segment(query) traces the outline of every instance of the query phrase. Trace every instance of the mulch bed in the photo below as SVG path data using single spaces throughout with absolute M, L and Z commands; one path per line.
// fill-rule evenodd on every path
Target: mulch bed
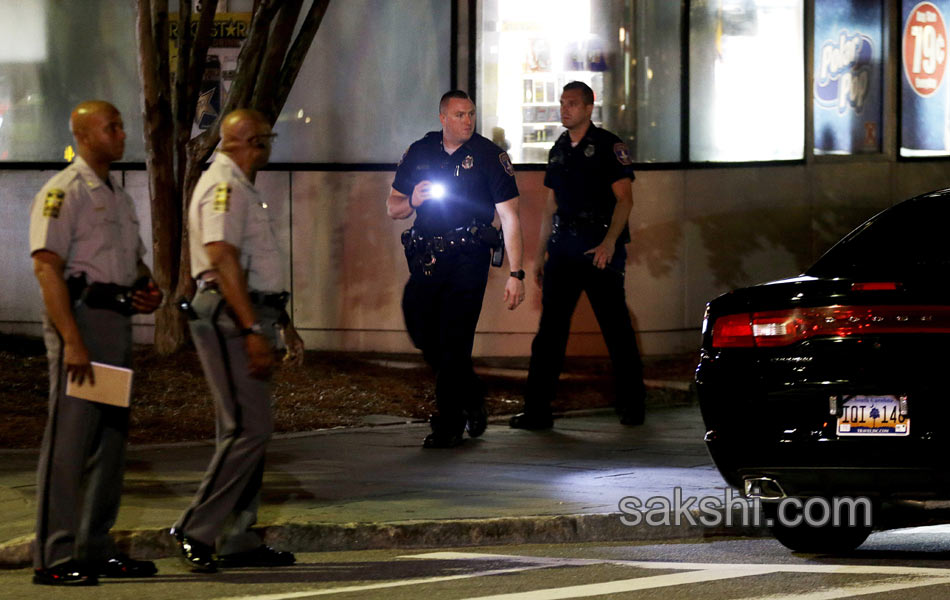
M 307 351 L 303 367 L 280 370 L 275 378 L 275 427 L 279 433 L 358 425 L 369 415 L 388 415 L 423 421 L 434 408 L 434 378 L 418 357 L 354 353 Z M 159 356 L 147 345 L 134 350 L 135 387 L 130 434 L 131 443 L 152 443 L 211 439 L 214 434 L 214 410 L 196 353 L 190 346 L 171 356 Z M 46 419 L 48 391 L 48 369 L 42 339 L 0 334 L 0 448 L 38 448 Z M 565 371 L 582 373 L 590 377 L 562 381 L 554 411 L 607 407 L 610 401 L 609 363 L 603 358 L 570 359 Z M 486 402 L 490 415 L 513 414 L 521 410 L 524 386 L 523 378 L 484 376 L 488 391 Z M 688 380 L 696 361 L 693 355 L 646 359 L 646 378 Z M 526 359 L 488 359 L 476 362 L 486 367 L 526 367 Z M 419 365 L 407 368 L 376 364 L 382 360 L 409 362 Z

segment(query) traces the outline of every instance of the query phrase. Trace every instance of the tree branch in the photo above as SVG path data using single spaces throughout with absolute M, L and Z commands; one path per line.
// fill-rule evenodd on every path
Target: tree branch
M 272 125 L 276 120 L 278 114 L 274 113 L 274 90 L 279 81 L 282 65 L 293 35 L 294 28 L 299 17 L 303 0 L 288 0 L 280 10 L 271 32 L 261 65 L 258 71 L 250 106 L 267 115 Z
M 313 40 L 327 11 L 330 0 L 314 0 L 295 40 L 286 58 L 281 74 L 280 81 L 274 96 L 273 104 L 274 118 L 281 112 L 298 75 L 304 61 L 310 49 Z

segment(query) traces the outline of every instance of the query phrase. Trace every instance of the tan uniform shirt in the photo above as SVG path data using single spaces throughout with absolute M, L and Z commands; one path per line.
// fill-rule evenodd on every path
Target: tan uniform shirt
M 279 292 L 285 290 L 284 270 L 275 232 L 276 226 L 273 213 L 261 199 L 259 193 L 236 164 L 225 154 L 219 152 L 209 168 L 200 178 L 194 191 L 189 211 L 189 232 L 192 276 L 196 277 L 213 268 L 204 245 L 224 240 L 239 251 L 241 264 L 244 269 L 249 289 L 262 292 Z
M 132 199 L 110 175 L 111 190 L 79 156 L 74 162 L 51 178 L 33 199 L 29 234 L 31 254 L 39 250 L 49 250 L 65 261 L 65 278 L 84 273 L 88 283 L 99 282 L 131 286 L 138 275 L 137 264 L 146 252 L 139 234 L 139 224 Z

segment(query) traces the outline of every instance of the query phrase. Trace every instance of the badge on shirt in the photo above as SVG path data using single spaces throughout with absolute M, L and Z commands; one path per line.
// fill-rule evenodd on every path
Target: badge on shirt
M 514 177 L 515 174 L 510 158 L 506 152 L 502 152 L 499 156 L 499 159 L 507 174 L 510 176 Z
M 58 218 L 60 213 L 61 207 L 65 198 L 65 194 L 64 190 L 58 189 L 52 189 L 47 192 L 44 203 L 43 214 L 44 217 L 53 218 Z
M 467 155 L 462 162 L 461 165 L 462 168 L 467 170 L 472 168 L 474 164 L 473 156 Z
M 618 160 L 622 165 L 626 166 L 632 164 L 632 163 L 627 145 L 621 142 L 614 144 L 613 150 Z
M 222 182 L 217 185 L 215 189 L 215 193 L 213 207 L 214 212 L 219 213 L 224 213 L 229 211 L 231 190 L 227 183 Z
M 585 157 L 589 158 L 593 156 L 595 152 L 595 148 L 594 145 L 590 144 L 585 147 L 585 148 L 583 152 Z

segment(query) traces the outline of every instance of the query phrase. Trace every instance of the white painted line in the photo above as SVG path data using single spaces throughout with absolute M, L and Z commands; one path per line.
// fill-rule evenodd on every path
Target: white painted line
M 537 590 L 525 592 L 474 597 L 465 600 L 560 600 L 598 596 L 680 585 L 690 584 L 755 575 L 769 574 L 775 572 L 766 568 L 755 571 L 748 569 L 722 569 L 693 571 L 591 584 Z
M 517 555 L 453 552 L 431 552 L 399 556 L 404 559 L 487 561 L 504 561 L 520 565 L 508 568 L 494 569 L 456 575 L 421 578 L 284 593 L 222 597 L 217 600 L 288 600 L 469 579 L 486 576 L 511 574 L 548 568 L 605 564 L 646 569 L 681 571 L 675 573 L 598 583 L 477 597 L 468 600 L 556 600 L 597 596 L 680 585 L 777 573 L 813 573 L 851 575 L 871 574 L 893 576 L 895 580 L 864 584 L 860 583 L 795 594 L 777 595 L 764 598 L 756 596 L 744 600 L 828 600 L 937 585 L 950 584 L 950 569 L 871 565 L 758 564 L 664 562 L 545 557 Z
M 950 583 L 950 577 L 914 577 L 912 578 L 899 578 L 895 581 L 849 585 L 798 594 L 789 594 L 764 596 L 751 596 L 741 600 L 831 600 L 910 589 L 914 588 L 946 584 Z
M 485 576 L 509 574 L 549 567 L 545 565 L 526 565 L 521 567 L 491 570 L 459 575 L 409 579 L 372 584 L 340 587 L 306 591 L 245 596 L 226 596 L 217 598 L 216 600 L 289 600 L 372 590 L 444 582 Z

